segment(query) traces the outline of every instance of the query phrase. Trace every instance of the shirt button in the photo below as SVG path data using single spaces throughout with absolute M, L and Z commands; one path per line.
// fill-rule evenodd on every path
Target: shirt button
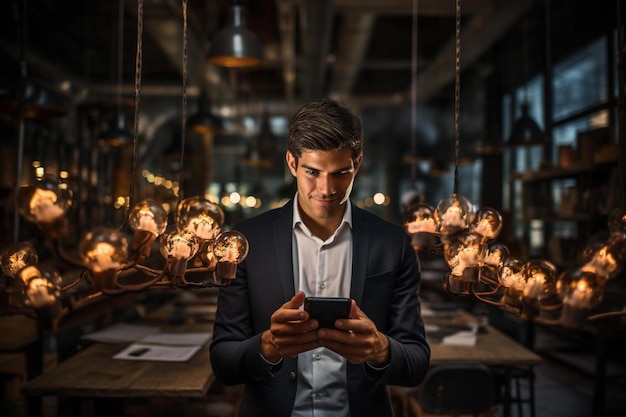
M 294 372 L 290 372 L 288 376 L 289 379 L 293 381 L 296 380 L 296 373 Z
M 315 399 L 319 400 L 321 397 L 322 396 L 318 393 L 319 394 L 315 394 L 314 397 Z
M 319 361 L 321 359 L 321 355 L 319 354 L 315 354 L 314 356 L 314 360 Z
M 320 284 L 319 288 L 323 290 L 324 288 L 325 290 L 326 286 L 323 282 L 322 284 Z

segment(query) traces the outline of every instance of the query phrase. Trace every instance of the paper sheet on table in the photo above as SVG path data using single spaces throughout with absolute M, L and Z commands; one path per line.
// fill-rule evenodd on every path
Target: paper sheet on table
M 201 347 L 200 345 L 188 346 L 172 346 L 152 344 L 133 343 L 112 357 L 115 359 L 147 361 L 159 361 L 182 362 L 189 360 Z
M 435 314 L 434 310 L 431 309 L 427 307 L 422 306 L 421 311 L 421 316 L 423 317 L 427 317 L 434 316 Z
M 474 346 L 476 343 L 477 334 L 471 331 L 461 331 L 448 336 L 447 336 L 442 339 L 442 344 L 448 345 L 463 346 Z
M 86 334 L 81 337 L 84 340 L 103 343 L 128 343 L 133 342 L 143 337 L 159 333 L 161 328 L 155 326 L 135 325 L 136 324 L 119 323 L 95 332 Z
M 171 346 L 204 346 L 210 339 L 212 334 L 209 332 L 199 332 L 195 333 L 160 333 L 148 335 L 136 341 L 138 342 L 143 343 L 166 345 Z

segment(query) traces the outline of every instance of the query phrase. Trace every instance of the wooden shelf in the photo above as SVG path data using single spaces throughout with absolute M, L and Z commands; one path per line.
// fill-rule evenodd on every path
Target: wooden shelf
M 564 179 L 575 177 L 581 175 L 593 174 L 601 171 L 605 171 L 614 167 L 617 165 L 617 161 L 613 161 L 600 164 L 591 165 L 589 164 L 580 164 L 565 168 L 556 167 L 537 171 L 515 172 L 512 177 L 514 179 L 520 180 L 524 183 L 538 182 L 542 181 Z

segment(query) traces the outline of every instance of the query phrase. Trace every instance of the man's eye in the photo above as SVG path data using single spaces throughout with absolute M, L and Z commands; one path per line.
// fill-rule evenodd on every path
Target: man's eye
M 319 172 L 318 170 L 306 169 L 305 172 L 307 175 L 311 175 L 314 176 L 319 174 Z

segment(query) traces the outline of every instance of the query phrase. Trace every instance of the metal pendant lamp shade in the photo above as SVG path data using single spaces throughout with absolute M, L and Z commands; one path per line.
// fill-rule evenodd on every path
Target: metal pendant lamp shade
M 199 97 L 198 112 L 189 118 L 186 123 L 187 132 L 200 134 L 215 133 L 223 130 L 223 123 L 222 119 L 212 113 L 211 112 L 211 102 L 208 94 L 205 92 Z
M 119 108 L 115 116 L 116 117 L 115 124 L 100 134 L 98 138 L 98 143 L 105 146 L 120 147 L 131 145 L 133 140 L 132 134 L 126 126 L 126 120 L 124 112 Z
M 231 8 L 232 18 L 232 22 L 218 32 L 213 41 L 208 57 L 208 61 L 214 65 L 231 68 L 241 68 L 254 67 L 260 65 L 263 58 L 261 46 L 257 37 L 249 30 L 245 27 L 245 8 L 241 5 L 233 5 Z
M 547 144 L 547 139 L 545 134 L 534 119 L 530 115 L 529 104 L 524 102 L 521 106 L 522 116 L 514 122 L 508 142 L 509 146 L 526 146 L 543 145 Z
M 17 82 L 18 87 L 0 87 L 0 112 L 1 112 L 16 118 L 20 116 L 20 107 L 23 107 L 24 115 L 24 119 L 29 120 L 43 119 L 64 116 L 67 112 L 67 98 L 61 93 L 48 87 L 41 83 L 30 80 L 25 80 L 22 82 Z

